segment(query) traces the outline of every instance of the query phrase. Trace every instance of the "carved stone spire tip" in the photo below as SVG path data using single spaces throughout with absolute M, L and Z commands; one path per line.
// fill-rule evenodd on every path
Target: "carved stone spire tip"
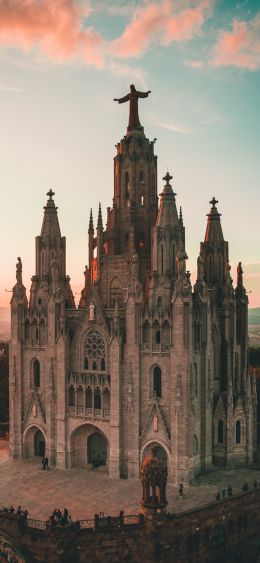
M 47 193 L 46 195 L 48 196 L 51 201 L 52 199 L 55 194 L 55 193 L 51 188 Z
M 212 204 L 212 207 L 215 208 L 217 203 L 218 203 L 218 199 L 217 201 L 214 195 L 212 199 L 209 203 Z

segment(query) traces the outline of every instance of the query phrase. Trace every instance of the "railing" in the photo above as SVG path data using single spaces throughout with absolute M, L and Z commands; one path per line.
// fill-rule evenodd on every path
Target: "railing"
M 76 407 L 76 406 L 69 405 L 68 407 L 68 411 L 69 415 L 74 416 L 76 417 L 77 415 L 83 417 L 90 418 L 94 418 L 94 417 L 108 420 L 109 418 L 110 420 L 110 409 L 108 408 L 100 409 L 96 409 L 88 407 L 85 408 L 81 406 Z
M 124 514 L 123 512 L 118 516 L 103 515 L 102 513 L 99 515 L 95 515 L 95 519 L 89 519 L 74 521 L 70 524 L 64 527 L 57 525 L 52 526 L 49 520 L 45 521 L 38 520 L 31 518 L 27 518 L 23 515 L 18 515 L 17 513 L 8 511 L 0 510 L 0 516 L 4 515 L 23 522 L 24 527 L 37 530 L 41 530 L 47 532 L 50 530 L 68 530 L 71 528 L 83 530 L 89 529 L 96 530 L 100 530 L 106 528 L 120 528 L 124 526 L 142 525 L 144 521 L 143 515 L 139 514 L 131 515 Z
M 45 530 L 47 529 L 46 522 L 40 520 L 30 519 L 32 518 L 27 518 L 27 519 L 25 522 L 25 523 L 27 527 L 36 529 L 41 530 Z
M 165 344 L 161 344 L 153 343 L 154 344 L 147 343 L 143 343 L 143 347 L 142 348 L 143 352 L 166 352 L 170 350 L 170 345 L 169 343 Z

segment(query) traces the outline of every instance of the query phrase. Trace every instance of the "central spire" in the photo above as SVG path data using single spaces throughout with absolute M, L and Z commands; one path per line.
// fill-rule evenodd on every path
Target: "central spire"
M 130 87 L 130 92 L 123 97 L 118 99 L 116 97 L 114 100 L 121 104 L 128 101 L 130 102 L 129 113 L 129 120 L 127 129 L 127 133 L 134 131 L 139 131 L 143 132 L 143 128 L 140 123 L 138 109 L 138 98 L 144 98 L 148 96 L 151 91 L 143 92 L 137 91 L 133 83 Z

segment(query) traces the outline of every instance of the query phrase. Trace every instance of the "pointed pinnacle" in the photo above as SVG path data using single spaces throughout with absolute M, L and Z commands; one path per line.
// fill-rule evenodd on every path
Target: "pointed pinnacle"
M 182 207 L 180 205 L 179 219 L 182 226 L 183 224 L 183 218 L 182 211 Z
M 102 213 L 101 207 L 101 203 L 99 202 L 98 220 L 97 225 L 98 228 L 102 228 L 103 229 Z
M 90 211 L 89 226 L 88 233 L 94 233 L 93 218 L 92 212 L 92 208 L 91 207 Z

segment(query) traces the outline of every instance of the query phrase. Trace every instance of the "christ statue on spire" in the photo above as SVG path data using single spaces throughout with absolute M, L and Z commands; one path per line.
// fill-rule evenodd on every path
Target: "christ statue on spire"
M 142 127 L 139 119 L 138 108 L 138 98 L 144 98 L 148 96 L 151 91 L 141 92 L 136 90 L 134 85 L 130 85 L 130 91 L 127 95 L 123 97 L 118 99 L 113 99 L 119 103 L 123 103 L 129 101 L 130 101 L 129 117 L 128 130 L 131 130 Z

